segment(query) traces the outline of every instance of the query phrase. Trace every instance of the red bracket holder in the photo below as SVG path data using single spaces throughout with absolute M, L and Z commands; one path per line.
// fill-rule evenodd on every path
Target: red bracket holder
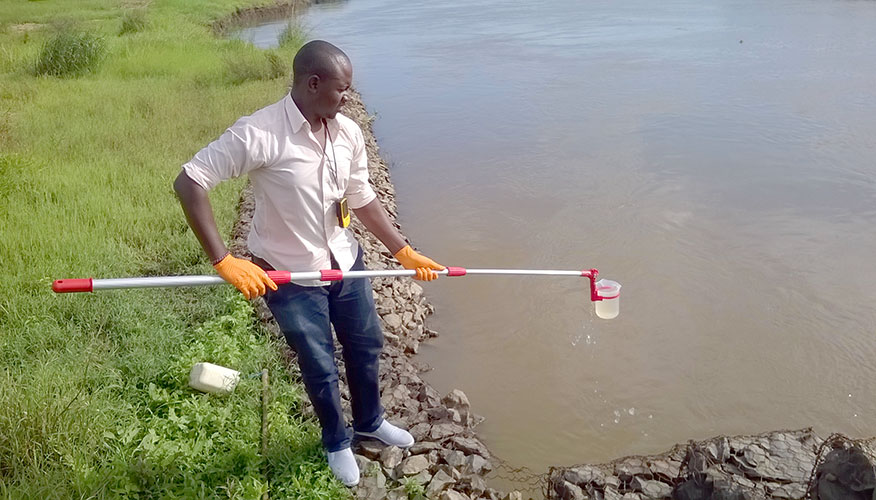
M 589 277 L 590 283 L 591 301 L 602 301 L 603 299 L 597 292 L 596 281 L 598 274 L 598 269 L 591 269 L 589 270 L 585 270 L 581 272 L 582 277 Z

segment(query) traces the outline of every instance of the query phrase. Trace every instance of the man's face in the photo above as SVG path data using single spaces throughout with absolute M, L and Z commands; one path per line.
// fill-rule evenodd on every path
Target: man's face
M 333 75 L 321 80 L 319 84 L 317 96 L 317 109 L 320 116 L 326 119 L 334 119 L 336 115 L 347 100 L 347 91 L 350 89 L 352 81 L 352 69 L 350 63 L 344 60 L 337 64 Z

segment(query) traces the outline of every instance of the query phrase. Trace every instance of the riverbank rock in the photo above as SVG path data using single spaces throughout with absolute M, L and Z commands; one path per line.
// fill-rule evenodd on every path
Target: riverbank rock
M 801 499 L 811 492 L 813 499 L 829 500 L 873 499 L 876 477 L 874 466 L 876 451 L 872 441 L 854 441 L 838 435 L 824 441 L 809 428 L 795 431 L 780 431 L 751 436 L 717 437 L 709 440 L 680 445 L 661 455 L 627 457 L 607 464 L 578 466 L 552 469 L 549 476 L 549 498 L 568 500 L 579 499 L 703 500 Z
M 876 448 L 871 441 L 867 443 L 851 443 L 839 436 L 832 436 L 828 441 L 830 451 L 826 455 L 818 467 L 814 478 L 810 485 L 809 491 L 812 500 L 869 500 L 876 499 L 876 469 L 873 458 L 876 453 Z

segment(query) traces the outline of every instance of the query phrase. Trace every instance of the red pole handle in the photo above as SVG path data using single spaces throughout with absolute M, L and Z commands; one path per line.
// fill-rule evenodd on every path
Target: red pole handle
M 93 292 L 92 278 L 88 278 L 86 279 L 67 279 L 55 280 L 52 285 L 53 291 L 57 293 L 86 292 Z
M 268 277 L 278 285 L 287 284 L 291 282 L 291 275 L 290 271 L 266 271 Z
M 462 267 L 447 266 L 448 271 L 447 276 L 451 277 L 460 276 L 465 276 L 467 273 L 467 269 Z

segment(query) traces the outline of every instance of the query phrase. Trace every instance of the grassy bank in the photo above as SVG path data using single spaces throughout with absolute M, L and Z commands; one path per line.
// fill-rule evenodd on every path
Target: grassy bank
M 3 287 L 0 310 L 0 496 L 11 498 L 259 498 L 267 489 L 265 469 L 270 471 L 270 494 L 276 498 L 340 498 L 348 492 L 331 478 L 322 458 L 316 422 L 298 415 L 303 391 L 286 376 L 276 348 L 252 318 L 251 306 L 231 287 L 152 290 L 55 295 L 49 286 L 57 278 L 210 273 L 211 269 L 186 224 L 170 184 L 184 162 L 239 117 L 282 97 L 295 43 L 267 53 L 243 43 L 215 37 L 209 24 L 259 0 L 166 1 L 136 4 L 102 0 L 4 2 L 0 19 L 0 261 Z M 209 361 L 251 374 L 267 366 L 272 374 L 271 439 L 267 461 L 259 456 L 260 386 L 256 380 L 243 380 L 229 397 L 202 395 L 187 388 L 188 369 L 197 361 Z M 218 187 L 211 196 L 221 230 L 227 235 L 234 219 L 240 181 Z M 79 67 L 66 72 L 63 51 L 78 43 L 92 52 Z M 47 58 L 46 49 L 60 32 L 69 38 L 55 42 L 54 58 Z

